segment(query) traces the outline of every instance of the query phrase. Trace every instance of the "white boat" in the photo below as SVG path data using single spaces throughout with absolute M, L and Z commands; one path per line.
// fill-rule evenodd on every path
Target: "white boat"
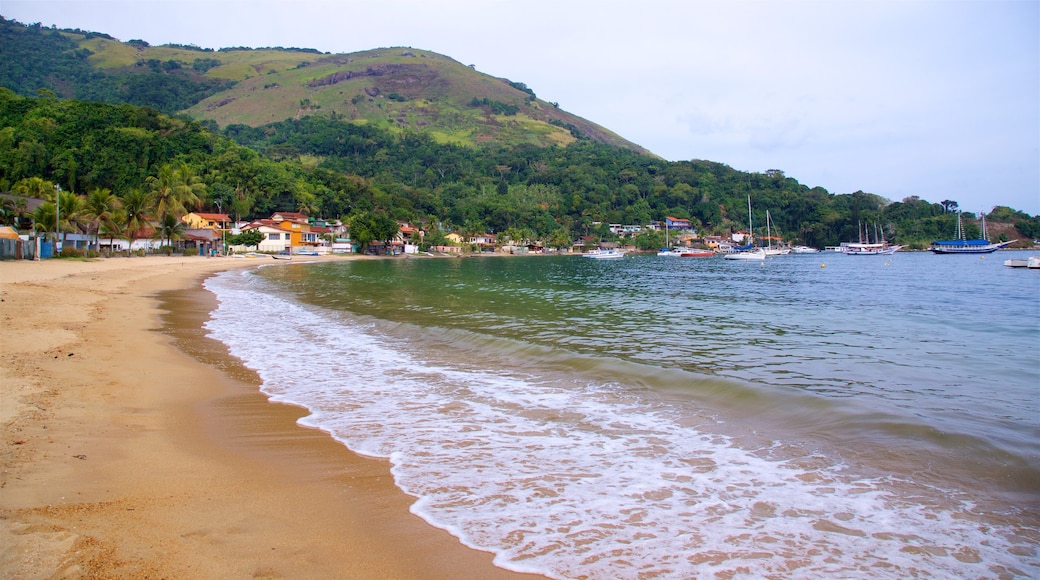
M 819 249 L 807 246 L 801 245 L 797 245 L 792 248 L 792 252 L 796 254 L 819 253 L 820 251 Z
M 766 211 L 767 231 L 767 237 L 766 237 L 768 245 L 764 249 L 766 256 L 770 257 L 789 254 L 792 251 L 788 248 L 780 247 L 773 248 L 772 244 L 771 227 L 771 219 L 769 211 Z
M 669 229 L 667 223 L 665 224 L 666 238 L 666 243 L 664 248 L 661 248 L 657 254 L 658 256 L 669 257 L 680 257 L 682 252 L 681 251 L 670 246 L 669 233 Z
M 840 251 L 846 255 L 892 255 L 904 246 L 898 245 L 891 245 L 886 242 L 881 242 L 877 243 L 842 243 Z
M 880 237 L 875 223 L 875 243 L 869 243 L 869 230 L 866 230 L 865 237 L 861 227 L 859 242 L 843 242 L 838 249 L 845 255 L 892 255 L 904 246 L 898 245 L 892 245 Z
M 599 260 L 614 259 L 620 259 L 624 257 L 624 253 L 616 249 L 594 249 L 581 255 L 586 258 Z
M 1040 269 L 1040 256 L 1033 256 L 1028 259 L 1027 264 L 1027 268 L 1032 269 Z
M 766 258 L 766 251 L 762 248 L 754 248 L 749 250 L 730 253 L 722 255 L 725 260 L 755 261 L 764 261 Z
M 731 253 L 724 254 L 723 258 L 727 260 L 752 261 L 764 261 L 766 257 L 765 249 L 760 247 L 755 249 L 753 239 L 753 224 L 752 217 L 750 196 L 748 196 L 749 222 L 749 242 L 751 247 L 749 249 L 736 251 Z
M 1013 259 L 1008 259 L 1003 262 L 1003 266 L 1014 268 L 1028 268 L 1029 258 L 1011 258 Z

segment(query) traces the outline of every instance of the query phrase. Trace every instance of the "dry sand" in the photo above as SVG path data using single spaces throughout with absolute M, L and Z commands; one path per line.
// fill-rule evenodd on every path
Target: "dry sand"
M 257 390 L 257 379 L 199 329 L 215 301 L 198 284 L 208 272 L 257 265 L 257 259 L 152 257 L 0 263 L 0 578 L 531 578 L 493 567 L 490 554 L 465 548 L 453 537 L 408 513 L 412 499 L 393 486 L 387 463 L 355 455 L 323 433 L 295 425 L 303 410 L 270 402 Z

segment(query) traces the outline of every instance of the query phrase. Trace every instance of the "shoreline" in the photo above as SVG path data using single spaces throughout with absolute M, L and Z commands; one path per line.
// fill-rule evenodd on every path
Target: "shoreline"
M 0 263 L 0 320 L 3 330 L 0 364 L 0 521 L 0 569 L 10 578 L 85 577 L 133 577 L 536 578 L 493 566 L 491 553 L 473 550 L 408 511 L 414 500 L 395 486 L 387 462 L 357 455 L 321 431 L 296 425 L 305 409 L 270 401 L 259 390 L 258 377 L 229 355 L 223 344 L 206 337 L 202 325 L 217 302 L 201 285 L 205 277 L 224 270 L 257 267 L 258 262 L 225 258 L 147 257 Z

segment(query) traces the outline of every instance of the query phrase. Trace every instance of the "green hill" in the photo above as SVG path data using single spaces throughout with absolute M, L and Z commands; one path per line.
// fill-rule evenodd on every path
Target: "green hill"
M 493 142 L 499 145 L 566 145 L 579 140 L 590 140 L 643 153 L 649 152 L 602 127 L 540 99 L 525 84 L 484 74 L 441 54 L 408 48 L 387 48 L 347 54 L 325 54 L 313 49 L 281 48 L 252 49 L 243 47 L 215 50 L 179 45 L 151 46 L 140 40 L 122 42 L 102 33 L 27 26 L 5 20 L 0 23 L 0 48 L 5 56 L 0 63 L 0 84 L 26 96 L 35 96 L 42 87 L 64 98 L 149 106 L 168 114 L 182 113 L 223 127 L 238 124 L 254 127 L 306 116 L 319 116 L 356 123 L 368 124 L 395 132 L 418 131 L 430 135 L 436 142 L 472 146 Z

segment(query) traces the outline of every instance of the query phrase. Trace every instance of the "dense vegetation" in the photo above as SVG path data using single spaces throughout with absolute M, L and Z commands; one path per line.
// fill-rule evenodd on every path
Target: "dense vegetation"
M 88 62 L 92 52 L 58 30 L 42 27 L 38 24 L 23 26 L 0 16 L 0 85 L 24 96 L 35 96 L 44 90 L 64 98 L 112 103 L 125 103 L 147 106 L 168 114 L 173 114 L 189 107 L 206 97 L 226 89 L 234 83 L 225 80 L 204 78 L 196 67 L 186 68 L 176 61 L 146 60 L 118 72 L 102 72 Z M 112 39 L 107 34 L 73 31 L 87 39 L 98 38 Z M 206 54 L 200 50 L 200 58 Z
M 498 232 L 564 247 L 579 236 L 609 237 L 606 223 L 644 224 L 667 215 L 690 219 L 701 232 L 726 234 L 747 224 L 747 195 L 755 201 L 755 221 L 763 225 L 767 208 L 775 227 L 787 240 L 822 246 L 858 238 L 859 223 L 880 225 L 890 240 L 920 246 L 954 232 L 956 203 L 932 204 L 913 197 L 893 204 L 873 194 L 832 195 L 820 188 L 810 189 L 779 171 L 748 174 L 708 161 L 668 162 L 591 141 L 556 148 L 487 146 L 478 150 L 436 143 L 418 132 L 400 136 L 368 126 L 318 118 L 287 121 L 262 128 L 231 126 L 222 136 L 193 121 L 168 117 L 149 108 L 44 98 L 23 98 L 0 88 L 0 190 L 32 194 L 31 182 L 43 198 L 52 195 L 39 181 L 59 185 L 69 194 L 105 190 L 122 200 L 145 191 L 154 199 L 149 214 L 162 218 L 167 212 L 155 210 L 156 181 L 174 182 L 192 190 L 169 211 L 222 210 L 239 219 L 265 217 L 275 211 L 296 210 L 320 217 L 371 221 L 374 216 L 425 223 L 436 232 Z M 1007 208 L 997 208 L 989 219 L 1015 222 L 1022 236 L 1040 235 L 1037 219 Z M 642 241 L 650 248 L 661 242 L 652 236 Z M 968 221 L 969 236 L 977 232 L 975 221 Z

